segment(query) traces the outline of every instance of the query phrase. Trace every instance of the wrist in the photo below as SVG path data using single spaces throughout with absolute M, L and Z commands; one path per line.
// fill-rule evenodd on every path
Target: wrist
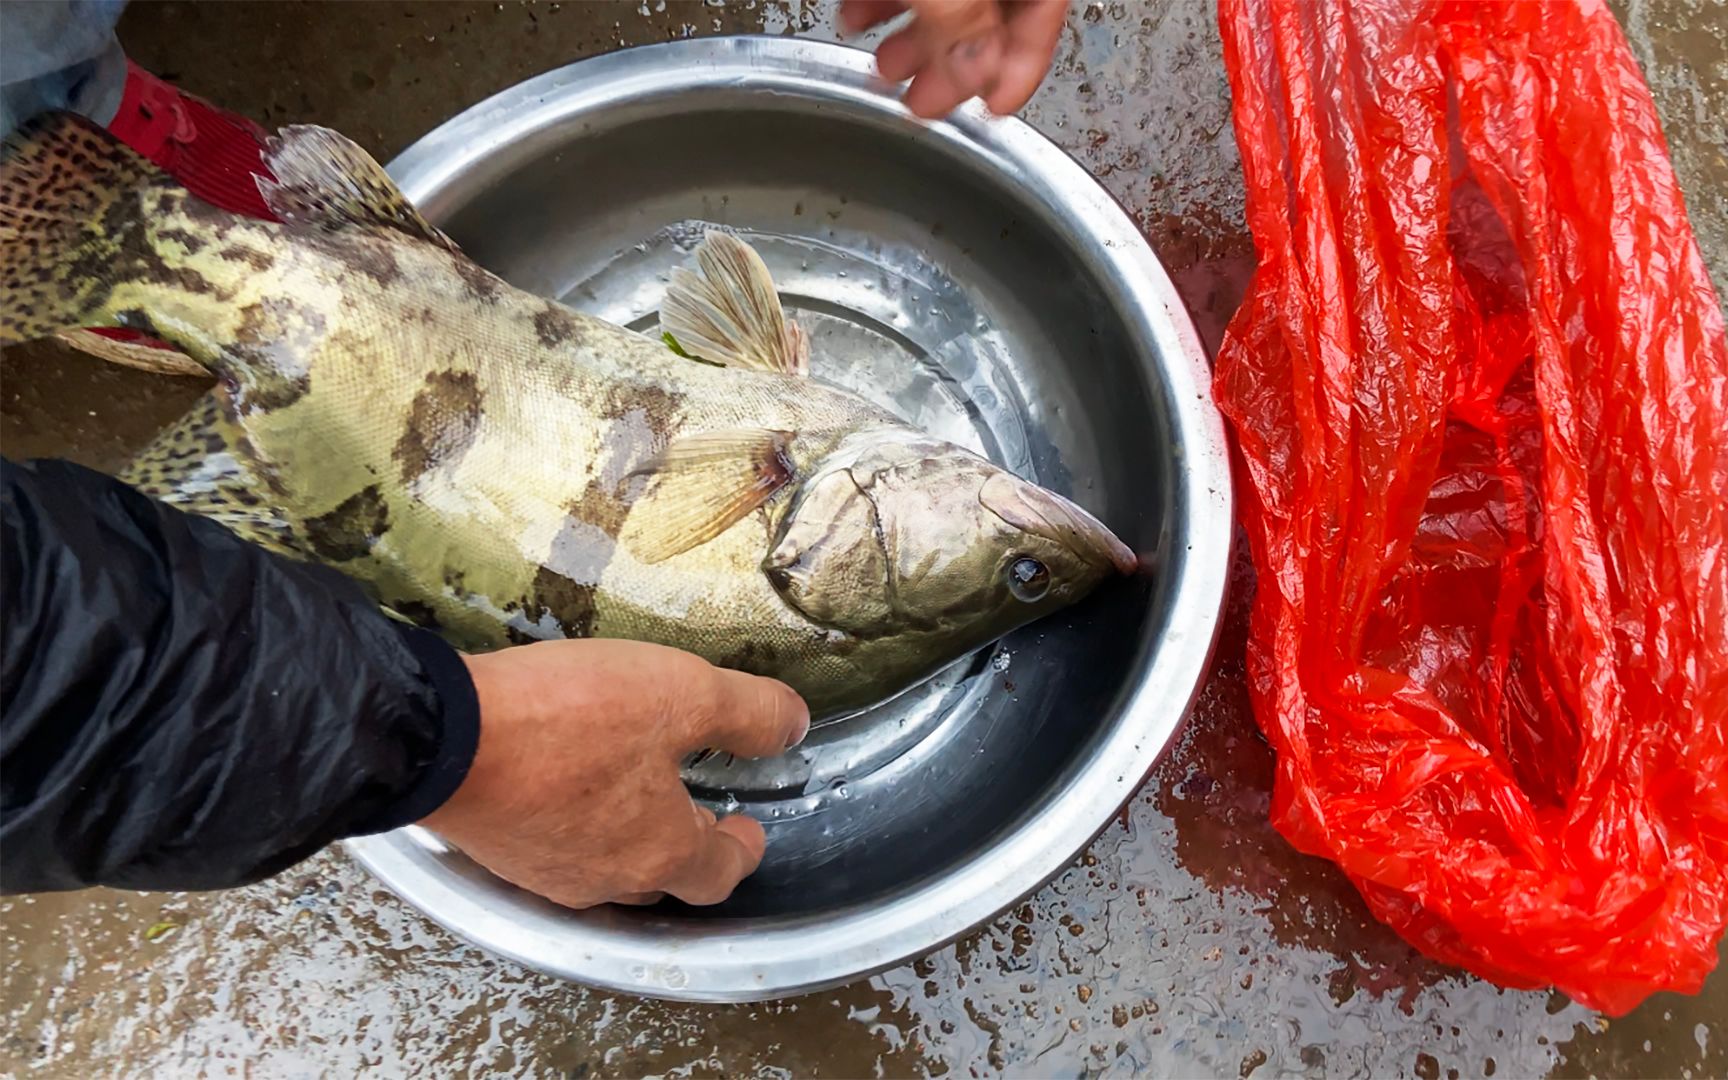
M 477 688 L 465 657 L 431 632 L 400 624 L 394 627 L 419 664 L 440 729 L 437 748 L 423 765 L 411 786 L 387 809 L 367 825 L 365 832 L 382 832 L 424 820 L 446 804 L 465 783 L 478 751 L 481 709 Z
M 461 781 L 440 804 L 430 809 L 418 823 L 448 836 L 461 831 L 461 823 L 472 817 L 477 809 L 497 800 L 508 788 L 500 788 L 498 778 L 509 774 L 509 766 L 498 759 L 506 755 L 508 711 L 502 707 L 500 695 L 504 690 L 495 655 L 457 653 L 474 694 L 477 739 Z
M 454 821 L 460 817 L 463 807 L 472 801 L 473 791 L 479 782 L 483 769 L 478 769 L 479 748 L 478 739 L 472 759 L 461 781 L 442 802 L 431 808 L 416 824 L 442 832 Z M 485 698 L 482 689 L 485 679 L 485 665 L 476 663 L 476 657 L 458 652 L 458 657 L 473 687 L 477 719 L 486 717 Z

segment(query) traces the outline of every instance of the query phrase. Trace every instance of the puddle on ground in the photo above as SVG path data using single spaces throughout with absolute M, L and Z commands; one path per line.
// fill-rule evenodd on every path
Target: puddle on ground
M 1370 918 L 1350 886 L 1327 864 L 1295 854 L 1266 824 L 1272 761 L 1248 714 L 1241 669 L 1247 581 L 1239 577 L 1225 639 L 1195 715 L 1151 781 L 1081 861 L 1031 900 L 958 945 L 843 990 L 758 1006 L 686 1006 L 616 997 L 545 979 L 459 943 L 395 900 L 339 854 L 326 853 L 264 884 L 220 895 L 129 895 L 104 891 L 0 900 L 0 1073 L 37 1076 L 465 1072 L 517 1075 L 1124 1075 L 1514 1077 L 1539 1075 L 1728 1076 L 1728 978 L 1719 971 L 1699 997 L 1661 996 L 1614 1022 L 1545 992 L 1507 992 L 1427 961 Z M 561 62 L 617 45 L 727 29 L 836 35 L 830 5 L 651 2 L 615 4 L 135 5 L 124 39 L 140 61 L 224 103 L 274 121 L 330 122 L 389 154 L 465 104 Z M 1251 267 L 1211 2 L 1077 5 L 1052 77 L 1027 115 L 1095 171 L 1136 212 L 1213 347 Z M 1728 210 L 1720 199 L 1728 99 L 1728 26 L 1717 0 L 1629 0 L 1618 8 L 1655 91 L 1712 271 L 1728 275 Z M 100 369 L 50 347 L 7 356 L 0 428 L 8 456 L 59 452 L 107 468 L 192 401 L 203 384 Z

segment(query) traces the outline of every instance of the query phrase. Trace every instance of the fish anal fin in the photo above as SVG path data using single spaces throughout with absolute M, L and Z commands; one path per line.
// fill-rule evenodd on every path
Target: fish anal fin
M 759 255 L 750 246 L 731 234 L 710 230 L 696 250 L 697 270 L 676 269 L 660 315 L 663 328 L 690 355 L 727 366 L 752 368 L 802 376 L 808 374 L 809 338 L 799 325 L 785 316 L 772 278 Z
M 242 538 L 285 556 L 304 559 L 311 556 L 294 523 L 277 508 L 263 480 L 257 475 L 244 449 L 242 435 L 229 423 L 216 390 L 204 395 L 185 416 L 162 432 L 124 468 L 119 477 L 146 494 L 180 510 L 218 522 Z
M 638 560 L 652 565 L 707 543 L 765 503 L 793 477 L 788 448 L 792 434 L 781 430 L 742 429 L 702 433 L 677 440 L 651 464 L 638 472 L 650 477 L 644 494 L 633 503 L 620 534 L 620 541 Z
M 258 177 L 258 188 L 270 210 L 285 222 L 318 225 L 333 229 L 349 225 L 390 227 L 456 252 L 458 247 L 414 208 L 378 162 L 354 142 L 329 129 L 309 124 L 285 127 L 269 141 L 264 159 L 276 178 Z

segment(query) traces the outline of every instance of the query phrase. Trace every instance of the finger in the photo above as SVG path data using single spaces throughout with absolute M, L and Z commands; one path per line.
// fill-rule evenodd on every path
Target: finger
M 999 69 L 995 85 L 982 96 L 989 111 L 998 116 L 1005 116 L 1016 112 L 1027 104 L 1042 82 L 1047 70 L 1046 62 L 1009 49 Z
M 789 687 L 776 680 L 727 669 L 713 668 L 699 690 L 705 696 L 698 707 L 684 710 L 689 720 L 682 744 L 676 748 L 681 754 L 710 747 L 742 757 L 755 758 L 779 755 L 804 740 L 811 719 L 805 702 Z
M 953 43 L 979 36 L 1002 24 L 1000 0 L 912 0 L 908 4 L 915 16 L 913 28 L 930 42 L 934 51 L 945 51 Z
M 973 96 L 971 92 L 956 85 L 944 67 L 932 66 L 918 75 L 909 88 L 904 99 L 905 106 L 915 115 L 927 119 L 939 119 L 949 114 L 959 105 Z
M 943 58 L 943 66 L 953 87 L 965 95 L 961 100 L 987 93 L 993 89 L 998 77 L 1004 53 L 1006 34 L 999 26 L 981 35 L 954 44 Z
M 840 10 L 840 19 L 843 29 L 849 33 L 859 33 L 894 18 L 906 10 L 906 5 L 900 0 L 843 0 Z
M 628 894 L 615 898 L 611 902 L 616 904 L 628 906 L 648 906 L 660 902 L 665 896 L 664 892 L 654 891 Z
M 762 825 L 743 814 L 721 819 L 706 831 L 694 857 L 665 886 L 665 891 L 688 904 L 697 905 L 717 904 L 729 897 L 742 880 L 757 869 L 765 851 L 766 838 Z
M 992 112 L 1002 115 L 1016 111 L 1028 102 L 1048 72 L 1064 23 L 1066 8 L 1065 0 L 1031 0 L 1012 6 L 1005 26 L 1006 44 L 995 87 L 985 94 L 986 105 Z
M 886 81 L 897 83 L 910 78 L 926 65 L 927 43 L 914 27 L 907 27 L 888 37 L 877 47 L 876 54 L 878 72 Z

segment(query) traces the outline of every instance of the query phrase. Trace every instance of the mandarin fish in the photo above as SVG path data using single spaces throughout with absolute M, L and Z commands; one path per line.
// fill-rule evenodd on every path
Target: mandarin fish
M 174 346 L 162 370 L 195 364 L 218 380 L 208 396 L 137 458 L 123 476 L 149 493 L 287 555 L 323 562 L 358 580 L 385 609 L 472 652 L 537 640 L 599 636 L 656 642 L 790 684 L 822 721 L 879 703 L 1015 628 L 1065 607 L 1138 564 L 1133 551 L 1075 503 L 809 376 L 810 338 L 785 312 L 761 257 L 733 234 L 711 230 L 671 282 L 661 310 L 662 338 L 648 337 L 518 289 L 472 262 L 408 203 L 379 165 L 351 142 L 321 127 L 289 127 L 272 140 L 260 186 L 279 223 L 236 216 L 204 203 L 99 128 L 68 114 L 50 114 L 8 138 L 0 173 L 0 341 L 11 343 L 95 326 L 133 327 Z

